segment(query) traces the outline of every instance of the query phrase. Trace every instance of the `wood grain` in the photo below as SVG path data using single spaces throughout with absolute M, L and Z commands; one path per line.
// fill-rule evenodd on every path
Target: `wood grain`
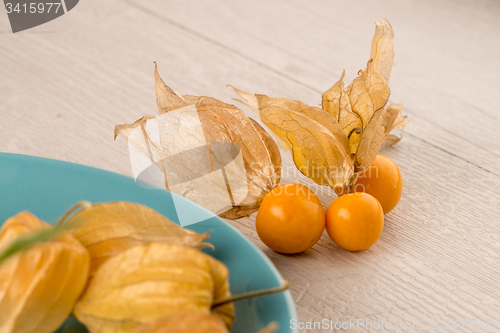
M 301 321 L 329 319 L 336 321 L 356 320 L 429 322 L 439 319 L 499 318 L 500 210 L 500 138 L 497 128 L 500 124 L 497 105 L 500 46 L 496 41 L 500 26 L 498 2 L 410 1 L 353 2 L 327 1 L 177 1 L 85 0 L 64 17 L 23 33 L 10 34 L 6 14 L 0 12 L 0 150 L 67 160 L 131 175 L 125 140 L 112 141 L 114 125 L 133 121 L 145 114 L 156 114 L 152 61 L 158 61 L 160 73 L 166 82 L 181 93 L 207 95 L 231 103 L 236 94 L 225 85 L 232 84 L 244 90 L 298 99 L 312 105 L 320 103 L 320 94 L 336 81 L 345 67 L 349 81 L 367 61 L 374 22 L 383 17 L 389 18 L 395 31 L 396 65 L 391 79 L 392 101 L 405 103 L 405 111 L 413 122 L 400 144 L 383 152 L 397 163 L 403 173 L 405 190 L 400 205 L 388 215 L 381 240 L 367 252 L 351 253 L 339 249 L 325 234 L 316 246 L 300 255 L 280 255 L 266 248 L 257 237 L 254 227 L 255 216 L 230 222 L 266 253 L 290 283 Z M 288 153 L 283 152 L 285 174 L 282 182 L 296 181 L 311 186 L 326 207 L 336 196 L 328 188 L 316 186 L 296 171 Z M 303 330 L 309 332 L 329 332 L 325 330 Z
M 298 88 L 308 93 L 302 100 L 312 105 L 320 103 L 320 95 L 340 78 L 342 70 L 346 69 L 346 79 L 352 80 L 360 68 L 364 68 L 368 59 L 375 21 L 385 17 L 393 24 L 396 35 L 395 40 L 396 62 L 391 81 L 393 102 L 403 102 L 407 113 L 416 121 L 409 131 L 461 157 L 500 175 L 499 133 L 496 129 L 500 121 L 497 111 L 495 94 L 500 88 L 500 83 L 493 78 L 500 73 L 500 65 L 496 61 L 500 55 L 500 46 L 496 41 L 500 23 L 493 14 L 500 12 L 500 3 L 492 1 L 478 4 L 464 2 L 459 5 L 438 5 L 431 1 L 421 1 L 417 3 L 387 1 L 383 3 L 365 1 L 356 6 L 345 2 L 312 1 L 305 4 L 299 1 L 269 1 L 228 2 L 221 0 L 171 2 L 167 10 L 161 11 L 164 1 L 154 0 L 145 3 L 135 0 L 123 0 L 136 8 L 190 34 L 195 38 L 205 40 L 230 50 L 236 56 L 261 64 L 299 84 Z M 266 91 L 261 85 L 258 92 L 275 95 L 273 83 Z M 298 98 L 298 92 L 283 97 Z M 213 24 L 215 17 L 219 24 Z

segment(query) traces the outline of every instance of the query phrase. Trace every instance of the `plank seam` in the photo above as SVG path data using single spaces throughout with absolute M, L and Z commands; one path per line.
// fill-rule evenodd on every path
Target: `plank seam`
M 315 88 L 304 83 L 288 75 L 269 66 L 246 55 L 221 43 L 198 32 L 184 25 L 158 13 L 151 10 L 133 1 L 129 0 L 119 0 L 124 3 L 141 11 L 147 14 L 157 18 L 174 26 L 184 31 L 205 41 L 221 48 L 228 52 L 240 57 L 266 69 L 272 72 L 297 84 L 309 89 L 313 91 L 321 94 L 321 92 Z
M 253 63 L 274 73 L 314 92 L 320 94 L 322 94 L 321 90 L 300 81 L 286 74 L 248 56 L 236 50 L 231 48 L 226 45 L 206 36 L 199 32 L 154 11 L 137 3 L 132 0 L 119 0 L 122 2 L 141 11 L 146 14 L 152 16 L 178 28 L 183 31 L 218 47 L 237 56 Z M 451 152 L 413 134 L 406 132 L 405 133 L 450 155 L 460 159 L 485 171 L 500 178 L 500 175 L 463 158 Z M 435 126 L 435 124 L 417 116 L 417 117 Z
M 404 135 L 407 135 L 416 139 L 435 148 L 452 156 L 468 163 L 495 176 L 500 177 L 500 175 L 481 166 L 467 160 L 462 157 L 459 156 L 440 147 L 428 141 L 408 132 L 405 132 Z

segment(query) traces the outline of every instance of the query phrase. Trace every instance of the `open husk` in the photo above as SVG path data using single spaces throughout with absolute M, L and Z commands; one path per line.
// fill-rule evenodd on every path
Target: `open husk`
M 210 97 L 186 95 L 182 96 L 177 94 L 162 81 L 155 66 L 156 98 L 159 112 L 159 116 L 145 116 L 131 124 L 119 125 L 115 127 L 115 138 L 119 133 L 128 140 L 130 153 L 134 174 L 139 183 L 146 183 L 165 188 L 197 203 L 216 214 L 229 219 L 235 219 L 250 215 L 258 209 L 265 195 L 280 183 L 281 158 L 278 147 L 268 133 L 256 122 L 238 108 Z
M 322 95 L 322 108 L 308 106 L 298 101 L 285 98 L 272 98 L 265 95 L 252 94 L 235 89 L 247 105 L 259 115 L 263 123 L 275 134 L 283 148 L 291 151 L 296 167 L 306 176 L 321 185 L 329 185 L 339 194 L 345 193 L 348 188 L 356 182 L 357 175 L 372 164 L 380 148 L 397 143 L 401 139 L 390 133 L 394 128 L 403 129 L 408 122 L 401 114 L 402 104 L 392 104 L 386 107 L 391 92 L 388 85 L 393 63 L 394 54 L 392 41 L 394 34 L 391 25 L 384 19 L 377 22 L 371 48 L 370 58 L 365 69 L 359 71 L 358 76 L 346 88 L 343 80 L 345 72 L 341 76 L 340 80 Z

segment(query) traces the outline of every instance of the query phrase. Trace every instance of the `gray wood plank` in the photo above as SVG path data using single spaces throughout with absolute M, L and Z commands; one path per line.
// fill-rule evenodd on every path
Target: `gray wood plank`
M 262 64 L 302 85 L 297 86 L 298 91 L 281 97 L 300 99 L 304 88 L 308 92 L 307 97 L 301 100 L 313 106 L 320 102 L 320 94 L 336 82 L 345 68 L 347 82 L 354 78 L 359 69 L 364 68 L 368 59 L 373 29 L 373 22 L 385 17 L 391 22 L 395 31 L 395 65 L 391 79 L 392 101 L 405 103 L 405 112 L 415 121 L 407 130 L 414 135 L 486 169 L 500 175 L 500 136 L 497 129 L 500 124 L 496 95 L 500 85 L 496 77 L 500 76 L 500 46 L 497 42 L 497 34 L 500 29 L 500 4 L 495 1 L 444 1 L 437 3 L 433 1 L 360 1 L 355 3 L 338 1 L 256 1 L 230 2 L 221 0 L 197 1 L 173 1 L 166 5 L 160 0 L 141 2 L 134 0 L 124 0 L 124 2 L 190 34 L 196 39 L 208 40 L 213 44 L 230 50 L 239 57 L 252 59 L 254 63 Z M 256 92 L 280 97 L 274 89 L 278 83 L 269 82 L 270 87 L 265 90 L 263 84 Z
M 257 3 L 236 3 L 199 2 L 194 6 L 180 2 L 164 3 L 159 17 L 126 2 L 85 0 L 64 17 L 25 33 L 0 35 L 0 150 L 56 158 L 94 166 L 131 175 L 125 140 L 112 141 L 113 125 L 133 121 L 145 114 L 157 114 L 154 95 L 153 60 L 158 62 L 161 75 L 172 88 L 183 93 L 208 95 L 231 103 L 236 94 L 224 86 L 229 83 L 247 90 L 300 99 L 312 105 L 319 102 L 319 93 L 330 86 L 345 65 L 352 78 L 366 60 L 374 21 L 384 14 L 365 3 L 365 10 L 355 18 L 356 6 L 338 2 L 339 22 L 328 22 L 328 7 L 297 2 L 270 2 L 267 12 Z M 336 247 L 325 233 L 317 245 L 301 255 L 280 255 L 266 248 L 259 240 L 254 228 L 255 215 L 232 223 L 268 255 L 291 285 L 301 321 L 329 319 L 336 321 L 363 319 L 378 321 L 421 321 L 470 318 L 493 318 L 500 313 L 498 267 L 500 256 L 499 195 L 498 158 L 485 154 L 486 149 L 496 149 L 497 142 L 485 144 L 497 138 L 494 129 L 496 118 L 493 94 L 498 87 L 490 61 L 498 51 L 498 45 L 492 45 L 490 54 L 482 54 L 488 42 L 474 41 L 475 50 L 469 51 L 452 66 L 448 62 L 447 52 L 464 48 L 455 39 L 451 46 L 439 47 L 419 60 L 412 48 L 398 50 L 392 83 L 394 100 L 406 103 L 414 123 L 408 127 L 408 135 L 395 147 L 383 152 L 398 164 L 403 174 L 405 186 L 402 202 L 386 219 L 385 229 L 380 241 L 368 251 L 349 253 Z M 418 18 L 435 19 L 452 5 L 449 1 L 435 7 L 436 13 L 427 13 L 428 3 L 385 3 L 385 10 L 395 12 L 414 6 L 415 17 L 389 18 L 396 30 L 396 46 L 408 39 L 420 38 L 424 46 L 432 40 L 432 31 L 417 32 Z M 497 5 L 487 8 L 465 4 L 443 17 L 445 28 L 467 30 L 451 19 L 459 15 L 472 20 L 470 41 L 478 37 L 478 32 L 496 27 L 491 18 L 496 13 Z M 289 155 L 283 152 L 285 172 L 283 182 L 296 181 L 310 185 L 326 207 L 336 196 L 327 188 L 316 186 L 295 171 Z M 337 43 L 340 50 L 333 55 L 314 33 L 328 28 L 343 36 Z M 448 98 L 464 101 L 468 91 L 473 93 L 478 109 L 470 109 L 461 103 L 447 104 Z M 467 64 L 483 72 L 488 66 L 490 70 L 481 80 Z M 423 68 L 431 72 L 445 66 L 431 82 Z M 178 20 L 187 17 L 187 22 L 168 21 L 169 12 Z M 0 13 L 0 31 L 8 26 Z M 160 3 L 151 1 L 147 5 L 157 9 Z M 468 82 L 485 82 L 484 86 L 475 86 Z M 438 123 L 451 117 L 441 128 Z M 450 128 L 461 129 L 454 135 Z M 470 80 L 461 85 L 463 77 Z M 411 64 L 418 61 L 426 66 Z

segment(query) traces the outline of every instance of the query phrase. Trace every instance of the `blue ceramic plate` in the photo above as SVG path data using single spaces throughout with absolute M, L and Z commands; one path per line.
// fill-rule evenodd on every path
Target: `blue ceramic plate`
M 76 164 L 55 160 L 22 155 L 0 153 L 0 225 L 8 218 L 22 211 L 30 211 L 43 220 L 53 223 L 72 205 L 81 200 L 87 200 L 91 202 L 126 201 L 139 203 L 148 206 L 178 223 L 178 219 L 172 200 L 172 194 L 165 190 L 156 190 L 140 188 L 135 183 L 134 179 L 111 172 Z M 204 251 L 226 264 L 230 272 L 230 286 L 233 294 L 279 286 L 281 279 L 279 272 L 264 254 L 242 234 L 229 224 L 215 215 L 211 215 L 207 220 L 187 227 L 198 232 L 212 231 L 210 241 L 216 249 Z M 256 333 L 272 321 L 279 322 L 279 333 L 292 332 L 289 321 L 297 318 L 296 311 L 291 295 L 288 291 L 284 293 L 245 300 L 235 303 L 236 317 L 232 331 L 236 333 Z M 87 332 L 74 318 L 69 318 L 63 326 L 59 329 L 58 333 Z M 183 208 L 195 214 L 206 216 L 207 210 L 185 199 L 182 202 Z M 179 208 L 176 197 L 176 208 Z

